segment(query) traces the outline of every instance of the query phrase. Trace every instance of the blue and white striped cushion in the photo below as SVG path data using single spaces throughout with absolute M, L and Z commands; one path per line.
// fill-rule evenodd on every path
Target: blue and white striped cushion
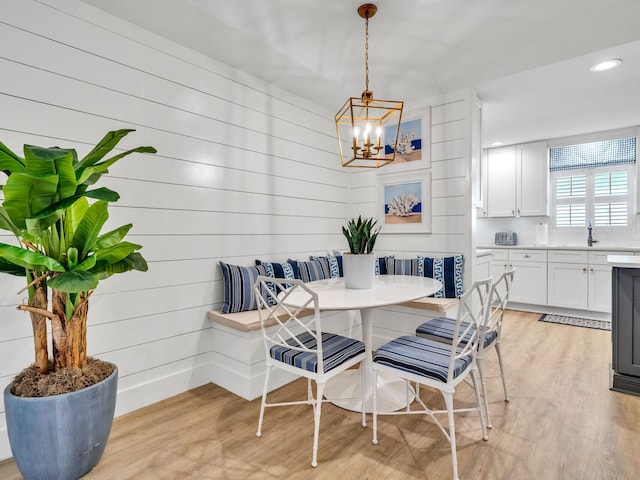
M 221 261 L 220 263 L 224 281 L 224 303 L 221 309 L 221 313 L 225 314 L 257 309 L 258 305 L 254 289 L 254 285 L 259 275 L 268 276 L 267 270 L 264 266 L 260 265 L 253 267 L 246 267 L 228 264 Z
M 330 278 L 330 272 L 326 272 L 323 270 L 321 262 L 314 260 L 309 261 L 298 261 L 297 265 L 299 272 L 299 277 L 302 281 L 306 283 L 308 282 Z
M 444 317 L 439 317 L 423 323 L 416 330 L 417 335 L 439 341 L 451 343 L 456 323 L 456 320 Z M 484 348 L 488 347 L 497 338 L 497 332 L 494 329 L 485 335 L 484 342 Z M 475 331 L 473 327 L 462 340 L 463 343 L 468 343 Z M 461 322 L 461 331 L 465 331 L 468 325 L 468 322 Z
M 413 336 L 403 336 L 389 342 L 376 350 L 373 360 L 374 362 L 424 377 L 446 382 L 451 355 L 451 346 L 441 342 L 425 338 Z M 472 358 L 470 353 L 455 361 L 454 370 L 454 379 L 470 365 Z
M 338 278 L 343 276 L 342 257 L 340 256 L 310 256 L 310 260 L 314 261 L 318 261 L 321 263 L 325 278 Z
M 386 273 L 392 275 L 411 275 L 415 276 L 418 275 L 418 267 L 419 267 L 417 258 L 411 259 L 396 259 L 393 257 L 386 257 Z
M 325 332 L 322 336 L 323 362 L 324 372 L 328 372 L 357 355 L 365 351 L 365 346 L 363 342 L 331 333 Z M 308 371 L 317 373 L 318 365 L 318 356 L 316 351 L 310 352 L 305 352 L 281 346 L 272 346 L 270 350 L 270 356 L 276 360 Z M 310 333 L 306 332 L 297 337 L 300 342 L 310 349 L 317 349 L 317 344 L 316 339 Z M 293 346 L 297 346 L 295 339 L 290 339 L 286 342 Z

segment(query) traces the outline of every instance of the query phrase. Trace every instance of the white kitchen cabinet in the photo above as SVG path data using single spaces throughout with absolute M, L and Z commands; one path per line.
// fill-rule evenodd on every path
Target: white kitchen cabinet
M 508 249 L 492 252 L 491 271 L 493 279 L 497 279 L 502 272 L 508 268 L 515 267 L 516 269 L 510 295 L 510 302 L 545 305 L 547 301 L 547 251 L 539 249 Z
M 611 251 L 557 250 L 549 252 L 548 262 L 548 305 L 553 306 L 601 312 L 611 312 L 611 267 L 607 265 L 606 259 L 608 255 L 624 255 L 626 252 Z
M 612 305 L 611 301 L 612 289 L 612 268 L 607 265 L 589 265 L 589 272 L 588 295 L 588 309 L 601 312 L 611 312 Z
M 491 267 L 490 269 L 491 261 L 491 255 L 476 255 L 476 264 L 474 270 L 474 281 L 482 280 L 488 278 L 491 274 Z
M 490 149 L 486 150 L 486 217 L 544 216 L 549 214 L 549 180 L 547 142 L 535 142 L 526 144 Z
M 548 305 L 553 306 L 586 310 L 588 305 L 588 276 L 586 264 L 568 263 L 560 263 L 550 262 L 548 265 Z
M 515 207 L 516 189 L 516 151 L 515 146 L 504 147 L 487 150 L 486 160 L 487 164 L 486 172 L 487 176 L 486 182 L 487 188 L 486 194 L 487 212 L 487 217 L 510 217 L 515 216 L 516 211 Z
M 515 267 L 516 271 L 510 297 L 511 301 L 516 302 L 543 305 L 547 303 L 547 288 L 546 284 L 547 276 L 547 251 L 538 249 L 534 250 L 530 249 L 510 249 L 509 254 L 509 267 Z M 518 278 L 518 282 L 516 286 L 516 278 Z

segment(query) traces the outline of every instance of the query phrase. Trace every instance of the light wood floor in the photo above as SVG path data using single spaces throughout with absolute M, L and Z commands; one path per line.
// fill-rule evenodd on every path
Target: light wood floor
M 255 436 L 260 400 L 248 402 L 216 386 L 209 384 L 116 419 L 105 453 L 99 465 L 84 478 L 88 480 L 161 479 L 451 479 L 451 458 L 448 443 L 431 421 L 422 417 L 379 417 L 379 446 L 371 444 L 371 421 L 366 429 L 360 427 L 360 415 L 328 404 L 323 407 L 318 468 L 311 469 L 312 417 L 310 408 L 303 406 L 267 410 L 262 439 Z M 511 391 L 511 402 L 504 403 L 499 379 L 490 379 L 489 388 L 493 425 L 488 442 L 482 441 L 477 414 L 459 414 L 456 418 L 460 477 L 467 480 L 578 479 L 640 479 L 640 397 L 609 391 L 611 351 L 610 332 L 537 322 L 538 314 L 509 311 L 503 329 L 503 348 Z M 305 395 L 306 383 L 297 381 L 273 393 L 273 399 Z M 10 459 L 0 464 L 0 479 L 11 480 L 22 478 Z M 461 405 L 472 399 L 472 390 L 465 386 L 455 393 Z M 425 394 L 425 398 L 442 403 L 438 395 Z M 492 356 L 489 370 L 496 371 L 497 364 Z

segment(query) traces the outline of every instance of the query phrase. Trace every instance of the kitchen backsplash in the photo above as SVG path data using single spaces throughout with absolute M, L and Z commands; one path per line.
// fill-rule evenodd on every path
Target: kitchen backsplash
M 477 218 L 476 241 L 477 246 L 489 246 L 494 245 L 496 232 L 509 231 L 517 232 L 518 245 L 536 245 L 536 225 L 541 222 L 549 225 L 548 234 L 548 245 L 567 245 L 586 246 L 588 231 L 584 227 L 584 231 L 567 233 L 556 230 L 550 225 L 551 217 L 511 217 L 507 218 Z M 613 234 L 606 234 L 594 226 L 592 234 L 594 239 L 600 241 L 595 245 L 602 246 L 636 246 L 640 247 L 640 233 L 631 229 Z M 636 227 L 640 222 L 640 216 L 636 215 Z

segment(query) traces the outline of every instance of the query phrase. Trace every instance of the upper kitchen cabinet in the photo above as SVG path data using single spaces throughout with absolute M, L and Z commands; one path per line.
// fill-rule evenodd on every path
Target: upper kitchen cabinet
M 525 144 L 488 149 L 485 156 L 486 166 L 486 215 L 483 211 L 483 216 L 492 217 L 537 216 L 547 216 L 549 212 L 549 178 L 547 146 L 546 142 L 536 142 Z

